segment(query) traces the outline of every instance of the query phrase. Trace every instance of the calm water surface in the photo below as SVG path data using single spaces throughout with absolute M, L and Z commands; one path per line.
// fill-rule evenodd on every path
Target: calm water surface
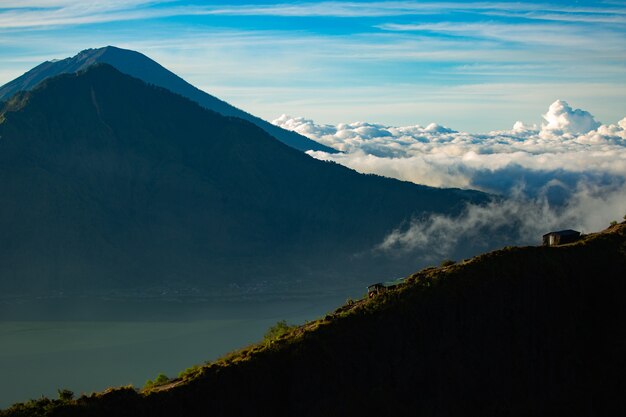
M 316 318 L 342 304 L 345 298 L 332 297 L 291 300 L 242 302 L 223 304 L 210 303 L 201 305 L 165 304 L 160 311 L 167 314 L 132 314 L 134 306 L 125 304 L 123 317 L 107 318 L 107 314 L 87 315 L 88 319 L 79 319 L 80 313 L 69 318 L 42 320 L 17 320 L 5 306 L 0 324 L 0 409 L 15 403 L 42 396 L 56 397 L 58 388 L 68 388 L 78 395 L 116 386 L 130 384 L 140 387 L 161 372 L 173 378 L 187 367 L 215 359 L 228 352 L 260 340 L 268 327 L 283 319 L 295 324 Z M 146 305 L 141 305 L 141 312 L 146 313 Z

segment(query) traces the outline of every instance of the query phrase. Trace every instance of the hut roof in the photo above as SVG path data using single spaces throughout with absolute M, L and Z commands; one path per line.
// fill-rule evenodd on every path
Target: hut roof
M 554 235 L 565 236 L 576 235 L 576 236 L 580 235 L 580 232 L 570 229 L 565 229 L 567 230 L 556 231 L 550 232 L 543 235 L 545 238 L 545 236 Z

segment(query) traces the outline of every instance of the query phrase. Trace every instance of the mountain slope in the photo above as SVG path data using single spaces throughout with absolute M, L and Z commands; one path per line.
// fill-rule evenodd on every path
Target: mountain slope
M 319 161 L 273 140 L 266 132 L 241 119 L 223 117 L 164 89 L 147 85 L 104 64 L 77 74 L 68 74 L 44 81 L 35 91 L 14 96 L 0 112 L 0 192 L 4 199 L 0 209 L 0 286 L 3 291 L 67 290 L 131 287 L 160 284 L 210 287 L 264 281 L 293 283 L 295 278 L 304 285 L 344 274 L 364 282 L 382 271 L 392 271 L 398 262 L 370 256 L 358 258 L 354 254 L 367 253 L 401 222 L 428 212 L 457 213 L 467 201 L 485 201 L 486 196 L 479 192 L 431 188 L 370 175 L 362 175 L 339 165 Z
M 0 416 L 168 416 L 185 415 L 248 416 L 327 416 L 331 415 L 392 416 L 605 416 L 626 414 L 626 303 L 626 221 L 573 244 L 556 247 L 505 248 L 452 266 L 426 269 L 407 278 L 405 282 L 381 295 L 344 306 L 319 321 L 309 323 L 271 341 L 244 349 L 191 372 L 167 385 L 138 392 L 128 387 L 67 401 L 41 400 L 13 407 Z
M 293 132 L 285 130 L 239 109 L 196 88 L 149 58 L 139 52 L 108 46 L 102 48 L 85 50 L 73 57 L 54 61 L 47 61 L 32 69 L 16 79 L 0 87 L 0 101 L 6 100 L 19 91 L 28 91 L 32 89 L 45 79 L 65 73 L 74 73 L 86 69 L 95 64 L 109 64 L 121 72 L 142 80 L 150 84 L 162 87 L 188 98 L 208 109 L 226 116 L 238 117 L 248 121 L 258 126 L 282 142 L 301 151 L 316 150 L 334 153 L 338 151 Z

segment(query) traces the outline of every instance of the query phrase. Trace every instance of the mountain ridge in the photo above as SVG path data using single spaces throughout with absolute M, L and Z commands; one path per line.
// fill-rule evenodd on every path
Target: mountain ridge
M 283 129 L 235 107 L 220 99 L 202 91 L 187 82 L 148 57 L 138 52 L 110 46 L 99 48 L 83 50 L 75 56 L 60 60 L 47 61 L 35 67 L 19 77 L 0 87 L 0 102 L 9 98 L 19 91 L 29 91 L 47 78 L 65 73 L 73 73 L 86 69 L 95 64 L 102 63 L 111 65 L 123 73 L 127 74 L 151 84 L 162 87 L 188 98 L 211 110 L 226 116 L 238 117 L 253 123 L 261 128 L 280 141 L 301 151 L 314 150 L 332 153 L 339 152 L 334 149 L 321 144 L 294 132 Z
M 339 165 L 320 161 L 274 140 L 260 128 L 239 118 L 224 117 L 166 89 L 150 85 L 122 73 L 105 63 L 80 72 L 48 79 L 31 92 L 16 94 L 0 111 L 4 120 L 0 125 L 0 189 L 6 200 L 0 208 L 0 233 L 4 291 L 29 288 L 64 290 L 98 287 L 107 283 L 121 287 L 158 282 L 195 284 L 267 279 L 291 281 L 294 274 L 310 282 L 339 268 L 345 271 L 355 267 L 353 275 L 365 280 L 389 262 L 352 257 L 375 246 L 391 230 L 416 214 L 460 211 L 465 203 L 487 201 L 488 195 L 473 191 L 437 189 L 375 176 L 363 175 Z

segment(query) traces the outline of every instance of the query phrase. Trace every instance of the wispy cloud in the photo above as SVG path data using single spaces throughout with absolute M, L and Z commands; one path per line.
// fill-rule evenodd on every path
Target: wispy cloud
M 2 2 L 0 9 L 0 28 L 4 29 L 25 28 L 47 28 L 57 26 L 67 26 L 131 20 L 147 19 L 171 16 L 174 9 L 164 8 L 154 8 L 153 6 L 164 3 L 169 3 L 174 1 L 131 0 L 121 0 L 88 2 L 65 0 L 58 1 L 28 0 L 24 2 Z
M 496 16 L 512 16 L 520 18 L 532 19 L 614 23 L 623 22 L 624 10 L 616 5 L 598 3 L 595 7 L 566 6 L 549 4 L 493 2 L 421 2 L 411 1 L 335 2 L 282 3 L 261 5 L 255 4 L 231 5 L 225 4 L 203 5 L 186 5 L 176 1 L 124 0 L 85 2 L 73 0 L 31 0 L 19 1 L 9 0 L 0 4 L 0 23 L 5 27 L 29 27 L 59 25 L 76 25 L 124 20 L 151 19 L 164 17 L 212 15 L 221 16 L 331 17 L 349 18 L 362 17 L 385 17 L 464 12 Z
M 465 23 L 443 22 L 439 23 L 409 24 L 399 24 L 391 23 L 379 25 L 381 29 L 390 31 L 413 32 L 431 32 L 483 39 L 489 39 L 526 44 L 542 44 L 554 46 L 565 46 L 576 49 L 585 48 L 606 48 L 610 45 L 598 44 L 596 37 L 601 36 L 614 47 L 621 47 L 620 50 L 626 49 L 623 45 L 625 38 L 624 33 L 585 27 L 578 28 L 573 32 L 570 27 L 554 23 L 546 24 L 510 24 L 487 22 Z
M 382 17 L 427 14 L 435 14 L 443 12 L 471 12 L 488 14 L 498 11 L 513 13 L 547 13 L 569 15 L 622 15 L 626 14 L 623 9 L 599 3 L 595 7 L 561 6 L 548 3 L 512 2 L 438 2 L 398 1 L 343 2 L 323 2 L 285 3 L 258 5 L 241 5 L 237 6 L 219 5 L 197 7 L 179 8 L 191 13 L 205 13 L 227 15 L 240 15 L 300 17 Z
M 541 243 L 541 236 L 549 231 L 567 229 L 573 229 L 586 233 L 599 231 L 607 227 L 611 221 L 619 221 L 626 212 L 626 186 L 599 187 L 581 182 L 571 195 L 566 204 L 558 206 L 551 205 L 545 196 L 529 197 L 525 194 L 523 188 L 519 188 L 515 194 L 506 199 L 494 201 L 486 205 L 468 205 L 459 216 L 432 215 L 423 219 L 415 219 L 406 226 L 397 228 L 385 238 L 376 249 L 388 253 L 406 253 L 417 252 L 426 260 L 431 262 L 452 256 L 470 256 L 478 252 L 508 245 L 536 245 Z
M 492 16 L 505 17 L 532 20 L 554 21 L 583 23 L 594 24 L 613 24 L 617 25 L 626 23 L 626 14 L 623 9 L 614 9 L 610 10 L 603 10 L 602 12 L 570 13 L 538 12 L 531 12 L 515 13 L 504 11 L 491 11 L 485 12 L 485 15 Z

